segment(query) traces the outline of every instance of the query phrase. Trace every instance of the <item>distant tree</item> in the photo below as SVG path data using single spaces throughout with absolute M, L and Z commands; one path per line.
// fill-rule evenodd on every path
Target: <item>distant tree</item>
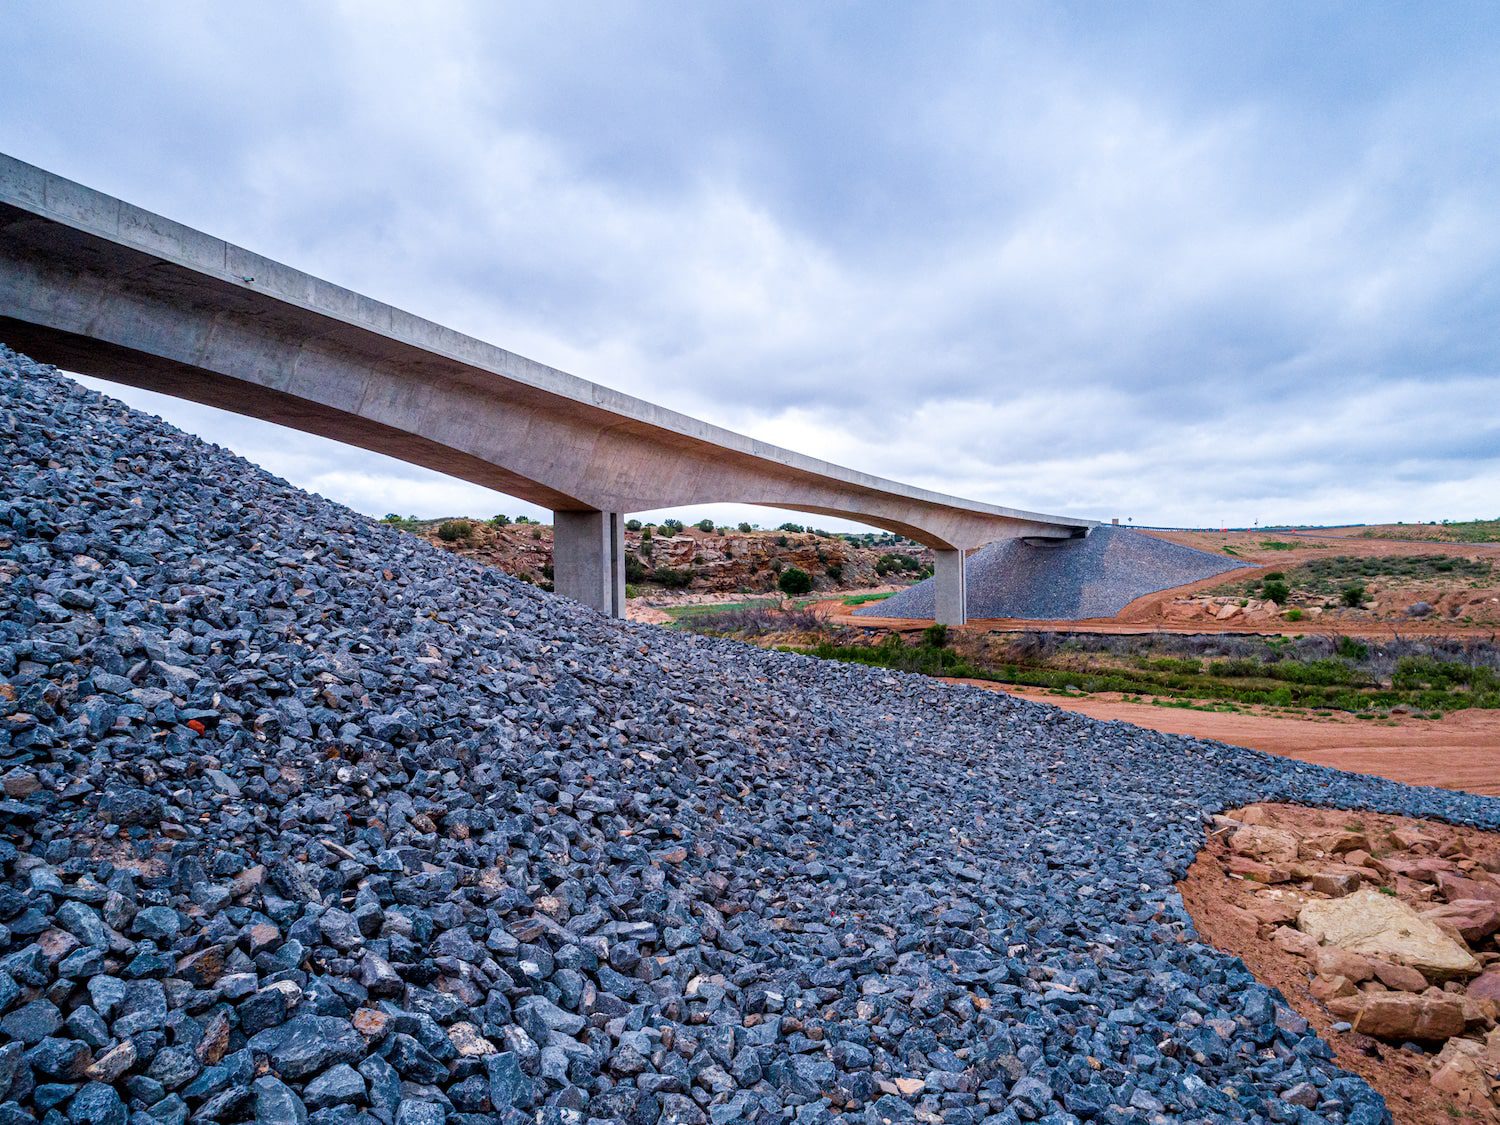
M 782 572 L 778 580 L 778 586 L 782 592 L 789 596 L 797 596 L 805 594 L 812 590 L 813 584 L 811 576 L 801 569 L 794 566 L 788 568 Z
M 685 525 L 682 521 L 674 518 L 670 518 L 662 521 L 660 525 L 661 529 L 669 535 L 674 535 L 679 531 L 683 530 Z
M 625 529 L 629 531 L 638 532 L 642 530 L 642 522 L 638 519 L 629 519 L 625 525 Z
M 470 539 L 473 534 L 473 523 L 468 519 L 445 520 L 440 524 L 437 532 L 440 539 L 446 542 L 453 542 Z
M 533 522 L 528 516 L 520 515 L 515 518 L 515 524 L 528 524 Z
M 779 526 L 778 530 L 793 533 L 805 533 L 806 529 L 804 526 L 796 523 L 786 522 Z
M 381 522 L 390 524 L 394 524 L 402 522 L 402 517 L 395 513 L 388 513 L 382 518 Z
M 785 547 L 789 546 L 789 541 L 786 535 L 778 535 L 775 541 L 778 547 Z
M 748 522 L 740 522 L 738 525 L 738 531 L 742 533 L 750 533 L 752 530 L 752 525 Z
M 1341 599 L 1344 605 L 1353 608 L 1359 608 L 1364 605 L 1367 594 L 1365 585 L 1359 582 L 1355 582 L 1344 586 L 1341 592 Z
M 699 521 L 695 526 L 702 532 L 709 533 L 715 530 L 715 522 L 710 518 L 706 518 Z
M 510 524 L 511 520 L 506 514 L 497 514 L 489 521 L 493 526 L 500 527 L 504 527 Z

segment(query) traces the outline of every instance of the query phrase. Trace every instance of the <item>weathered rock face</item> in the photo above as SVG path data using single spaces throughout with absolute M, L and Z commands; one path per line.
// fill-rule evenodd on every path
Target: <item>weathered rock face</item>
M 1471 976 L 1481 968 L 1470 951 L 1395 896 L 1369 887 L 1342 898 L 1307 902 L 1300 911 L 1297 927 L 1321 943 L 1407 965 L 1434 979 Z
M 877 546 L 856 545 L 839 537 L 780 531 L 704 531 L 691 526 L 673 534 L 660 529 L 647 538 L 637 531 L 625 532 L 626 551 L 646 572 L 636 584 L 655 593 L 667 590 L 648 573 L 659 566 L 691 576 L 686 590 L 693 593 L 723 594 L 773 591 L 784 568 L 796 567 L 811 575 L 818 589 L 863 588 L 901 579 L 899 573 L 884 577 L 875 569 L 885 555 L 905 555 L 928 569 L 934 561 L 930 548 L 908 541 Z M 471 520 L 467 537 L 445 541 L 437 532 L 443 521 L 425 521 L 414 528 L 433 545 L 545 586 L 551 562 L 552 530 L 550 526 L 527 524 L 497 527 L 483 521 Z

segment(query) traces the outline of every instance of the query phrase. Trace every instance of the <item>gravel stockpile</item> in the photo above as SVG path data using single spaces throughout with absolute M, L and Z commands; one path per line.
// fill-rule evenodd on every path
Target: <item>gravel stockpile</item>
M 1071 620 L 1114 616 L 1136 598 L 1243 567 L 1244 563 L 1174 543 L 1128 528 L 1101 525 L 1082 538 L 1055 541 L 999 540 L 966 559 L 969 616 L 973 618 L 1012 618 L 1036 620 Z M 930 578 L 887 599 L 858 608 L 855 614 L 890 617 L 931 618 L 934 614 L 934 584 Z
M 233 456 L 11 356 L 0 356 L 0 783 L 0 1123 L 311 1122 L 775 1123 L 948 1123 L 1238 1121 L 1377 1123 L 1388 1119 L 1378 1095 L 1330 1062 L 1328 1047 L 1235 960 L 1199 943 L 1173 886 L 1202 842 L 1206 815 L 1259 799 L 1290 799 L 1500 825 L 1495 801 L 1346 775 L 1255 753 L 1086 719 L 988 692 L 612 621 L 298 491 Z

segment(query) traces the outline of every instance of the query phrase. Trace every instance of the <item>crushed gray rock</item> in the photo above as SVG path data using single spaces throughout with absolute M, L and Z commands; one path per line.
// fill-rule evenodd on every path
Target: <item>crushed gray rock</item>
M 1065 540 L 1013 539 L 995 541 L 968 557 L 965 563 L 970 618 L 1008 618 L 1030 620 L 1076 620 L 1114 616 L 1137 598 L 1241 568 L 1248 564 L 1162 539 L 1139 530 L 1106 525 L 1093 528 L 1087 536 Z M 855 615 L 924 619 L 934 617 L 935 580 L 927 579 L 886 599 L 856 608 Z
M 1261 1121 L 1377 1125 L 1390 1119 L 1381 1100 L 1239 963 L 1199 941 L 1174 887 L 1200 845 L 1205 817 L 1259 800 L 1290 800 L 1500 826 L 1496 801 L 1344 774 L 1235 748 L 1095 721 L 993 693 L 614 621 L 364 519 L 8 352 L 0 357 L 0 776 L 26 777 L 0 803 L 0 1122 L 540 1123 L 939 1123 Z

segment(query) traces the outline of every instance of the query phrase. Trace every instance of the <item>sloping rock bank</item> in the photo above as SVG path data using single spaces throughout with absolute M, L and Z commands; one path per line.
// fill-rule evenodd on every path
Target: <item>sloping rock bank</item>
M 996 541 L 965 559 L 970 618 L 1008 618 L 1030 620 L 1076 620 L 1113 617 L 1138 597 L 1198 581 L 1248 565 L 1127 528 L 1100 525 L 1081 538 L 1054 541 L 1014 539 Z M 854 610 L 857 615 L 930 619 L 934 614 L 934 582 L 930 578 L 886 600 Z
M 1221 948 L 1243 957 L 1263 982 L 1280 986 L 1296 1008 L 1330 1038 L 1338 1059 L 1378 1086 L 1401 1125 L 1444 1125 L 1454 1117 L 1500 1124 L 1500 1002 L 1500 835 L 1398 817 L 1273 805 L 1254 805 L 1213 819 L 1206 847 L 1182 884 L 1185 901 L 1202 931 Z
M 1494 801 L 1338 774 L 1271 756 L 1081 718 L 991 693 L 611 621 L 296 490 L 238 459 L 13 356 L 0 356 L 0 868 L 0 1125 L 38 1120 L 76 1125 L 195 1121 L 660 1123 L 933 1122 L 1387 1121 L 1383 1101 L 1239 963 L 1198 941 L 1174 886 L 1196 852 L 1207 816 L 1255 800 L 1292 799 L 1500 824 Z

